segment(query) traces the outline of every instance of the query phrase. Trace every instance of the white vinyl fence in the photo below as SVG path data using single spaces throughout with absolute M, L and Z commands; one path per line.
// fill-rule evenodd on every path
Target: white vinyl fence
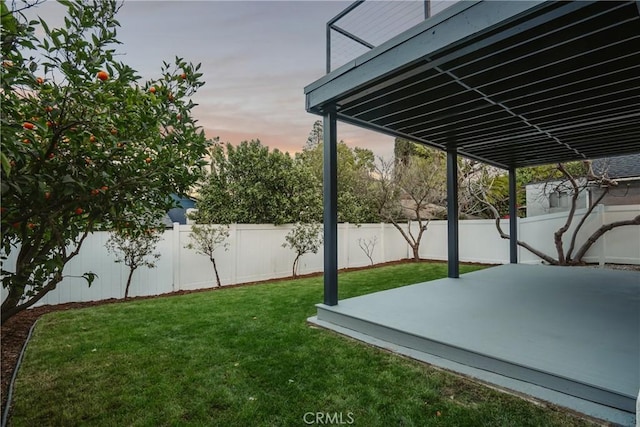
M 216 260 L 222 286 L 290 276 L 295 253 L 282 245 L 292 225 L 277 226 L 236 224 L 231 226 L 228 251 L 217 249 Z M 216 286 L 211 263 L 207 257 L 185 248 L 190 238 L 191 225 L 175 225 L 173 230 L 167 230 L 157 248 L 161 255 L 155 269 L 139 268 L 134 274 L 130 291 L 130 296 L 155 295 L 181 290 L 201 289 Z M 123 297 L 129 267 L 115 261 L 105 248 L 108 232 L 96 232 L 87 238 L 79 254 L 65 268 L 65 278 L 56 289 L 45 296 L 37 305 L 81 301 L 89 301 Z M 376 241 L 372 256 L 374 264 L 410 258 L 412 254 L 410 248 L 396 229 L 391 224 L 369 224 L 355 225 L 344 223 L 338 227 L 339 247 L 339 268 L 368 266 L 370 262 L 357 240 Z M 501 264 L 509 262 L 509 242 L 499 237 L 493 220 L 460 220 L 460 261 Z M 588 262 L 640 264 L 640 226 L 627 226 L 610 231 L 591 248 L 584 259 Z M 552 233 L 564 223 L 567 215 L 559 213 L 518 220 L 519 238 L 547 253 L 556 256 Z M 420 256 L 425 259 L 447 260 L 447 221 L 431 221 L 421 243 Z M 600 225 L 619 220 L 632 218 L 640 212 L 640 205 L 626 206 L 599 207 L 586 222 L 578 240 L 579 244 Z M 323 271 L 323 248 L 316 254 L 306 254 L 300 259 L 299 274 Z M 540 263 L 539 259 L 520 247 L 519 260 L 523 263 Z M 82 278 L 73 278 L 88 271 L 94 272 L 98 276 L 90 288 Z M 11 271 L 15 255 L 14 251 L 4 268 Z M 574 227 L 584 214 L 584 209 L 576 214 Z M 510 220 L 502 220 L 503 229 L 508 232 Z M 6 295 L 6 290 L 2 288 L 2 300 Z

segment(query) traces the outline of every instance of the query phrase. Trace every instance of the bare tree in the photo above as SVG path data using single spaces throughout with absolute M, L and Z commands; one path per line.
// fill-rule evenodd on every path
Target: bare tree
M 446 180 L 445 159 L 442 154 L 437 152 L 430 158 L 411 156 L 403 162 L 387 162 L 380 158 L 376 170 L 375 190 L 378 212 L 380 218 L 391 223 L 401 234 L 412 249 L 414 260 L 419 261 L 419 249 L 421 240 L 428 226 L 430 219 L 438 215 L 438 211 L 443 211 L 442 206 L 446 200 Z M 417 222 L 417 232 L 412 231 L 412 221 Z M 406 232 L 401 223 L 407 222 Z
M 359 246 L 369 259 L 372 266 L 374 264 L 373 259 L 373 254 L 375 247 L 377 243 L 377 236 L 373 236 L 373 239 L 367 239 L 359 238 L 358 241 Z
M 518 239 L 517 244 L 526 249 L 548 263 L 554 265 L 575 265 L 584 264 L 583 259 L 585 255 L 595 242 L 607 232 L 618 227 L 633 225 L 640 225 L 640 215 L 636 215 L 633 219 L 618 221 L 603 225 L 595 231 L 578 247 L 577 242 L 578 235 L 583 226 L 595 208 L 611 190 L 618 185 L 617 181 L 608 178 L 605 173 L 595 175 L 590 161 L 586 161 L 584 165 L 587 172 L 585 177 L 578 177 L 575 173 L 570 171 L 566 164 L 558 163 L 556 167 L 562 179 L 548 184 L 545 191 L 548 192 L 551 185 L 555 186 L 551 191 L 561 190 L 570 196 L 567 218 L 562 226 L 554 232 L 553 238 L 556 251 L 555 257 L 545 253 Z M 564 240 L 575 218 L 579 195 L 589 187 L 601 188 L 600 194 L 590 205 L 569 236 L 569 246 L 567 250 L 564 249 Z M 502 229 L 500 222 L 500 215 L 494 205 L 489 201 L 488 192 L 492 184 L 484 180 L 478 181 L 471 192 L 481 202 L 488 207 L 494 216 L 496 226 L 501 238 L 507 239 L 511 238 Z

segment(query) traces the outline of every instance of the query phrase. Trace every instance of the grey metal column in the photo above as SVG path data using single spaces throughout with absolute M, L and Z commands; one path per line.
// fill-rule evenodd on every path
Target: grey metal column
M 518 264 L 517 242 L 518 238 L 517 231 L 517 221 L 518 217 L 517 206 L 517 197 L 516 174 L 516 169 L 512 167 L 509 170 L 509 224 L 510 230 L 509 234 L 510 238 L 510 263 L 514 264 Z
M 448 236 L 448 278 L 459 278 L 459 237 L 458 214 L 458 187 L 457 152 L 456 148 L 449 148 L 447 151 L 447 214 Z
M 324 304 L 331 306 L 338 304 L 338 247 L 337 224 L 337 156 L 337 114 L 334 107 L 324 113 L 323 126 L 323 199 L 324 211 L 323 215 L 324 231 Z

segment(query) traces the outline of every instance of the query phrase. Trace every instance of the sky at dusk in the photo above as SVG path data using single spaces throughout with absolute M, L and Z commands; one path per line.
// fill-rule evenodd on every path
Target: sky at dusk
M 351 3 L 340 1 L 129 1 L 125 2 L 117 17 L 121 25 L 117 37 L 122 43 L 116 50 L 123 54 L 122 61 L 138 71 L 143 80 L 158 77 L 162 61 L 172 62 L 176 55 L 190 62 L 202 64 L 201 72 L 206 83 L 192 99 L 199 105 L 193 112 L 209 138 L 219 136 L 222 141 L 236 144 L 244 140 L 259 138 L 264 145 L 292 153 L 302 150 L 314 121 L 322 118 L 305 112 L 304 87 L 325 74 L 325 23 Z M 338 137 L 350 145 L 372 149 L 377 156 L 393 157 L 393 138 L 344 124 L 338 123 Z M 61 25 L 63 9 L 49 0 L 34 11 L 51 24 Z

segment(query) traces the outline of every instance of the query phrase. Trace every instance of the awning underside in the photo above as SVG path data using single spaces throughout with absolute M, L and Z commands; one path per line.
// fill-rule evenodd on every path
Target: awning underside
M 640 12 L 636 1 L 626 2 L 601 2 L 573 7 L 561 2 L 549 5 L 443 49 L 430 53 L 414 63 L 400 65 L 395 72 L 344 92 L 330 101 L 338 107 L 338 116 L 341 120 L 442 148 L 454 145 L 461 154 L 503 167 L 519 167 L 563 161 L 587 159 L 640 152 Z M 311 111 L 322 112 L 322 105 L 308 107 Z

